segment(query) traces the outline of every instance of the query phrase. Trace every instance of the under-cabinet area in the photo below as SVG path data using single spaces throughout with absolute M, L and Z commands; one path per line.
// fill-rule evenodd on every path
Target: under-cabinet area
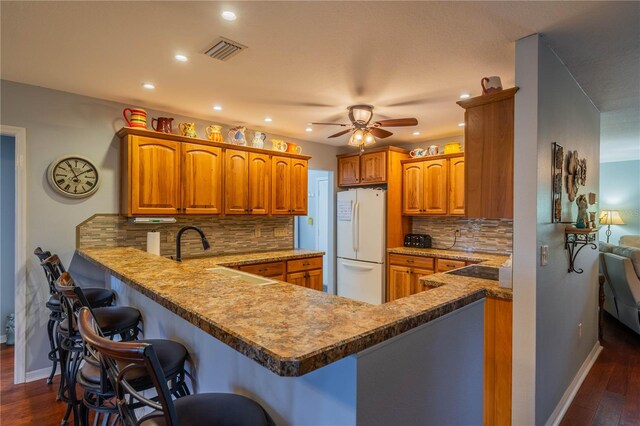
M 308 156 L 278 152 L 270 150 L 238 146 L 140 129 L 123 128 L 117 134 L 120 138 L 121 160 L 120 213 L 128 216 L 145 215 L 163 216 L 170 215 L 307 215 L 307 184 Z

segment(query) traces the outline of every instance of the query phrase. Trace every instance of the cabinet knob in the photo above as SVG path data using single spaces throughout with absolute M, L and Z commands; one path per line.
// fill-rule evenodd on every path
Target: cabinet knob
M 301 265 L 305 266 L 309 266 L 311 264 L 309 262 L 305 262 Z
M 414 263 L 414 260 L 412 259 L 407 259 L 406 262 L 412 264 Z

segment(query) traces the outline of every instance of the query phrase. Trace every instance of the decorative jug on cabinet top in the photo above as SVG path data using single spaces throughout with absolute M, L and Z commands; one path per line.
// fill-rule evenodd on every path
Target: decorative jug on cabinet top
M 123 116 L 129 127 L 140 128 L 147 129 L 147 114 L 145 110 L 136 108 L 125 108 L 123 111 Z M 126 116 L 128 111 L 130 115 L 130 118 Z
M 256 148 L 262 148 L 264 147 L 264 143 L 266 139 L 266 133 L 260 132 L 255 132 L 254 137 L 252 142 L 252 146 Z
M 195 123 L 180 123 L 178 126 L 182 135 L 188 137 L 192 138 L 196 138 L 197 136 L 195 128 Z
M 229 130 L 229 136 L 230 142 L 236 145 L 246 146 L 247 142 L 245 136 L 246 127 L 242 126 L 238 126 Z
M 216 125 L 210 125 L 206 129 L 205 128 L 208 139 L 214 142 L 224 142 L 224 139 L 222 135 L 221 130 L 222 126 Z
M 285 152 L 287 149 L 287 143 L 282 140 L 278 139 L 273 139 L 271 140 L 272 144 L 272 149 L 276 151 Z
M 153 130 L 160 132 L 168 133 L 172 133 L 172 126 L 173 118 L 164 117 L 152 118 L 152 126 Z

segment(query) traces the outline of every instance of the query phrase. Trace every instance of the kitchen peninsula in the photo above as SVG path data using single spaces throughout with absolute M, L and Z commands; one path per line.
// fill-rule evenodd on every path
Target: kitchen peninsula
M 143 312 L 145 337 L 166 337 L 181 341 L 189 348 L 193 365 L 194 385 L 198 392 L 229 391 L 246 394 L 259 401 L 279 424 L 482 424 L 483 305 L 486 291 L 459 284 L 447 285 L 378 306 L 355 301 L 281 282 L 265 286 L 253 285 L 220 275 L 207 269 L 220 266 L 218 258 L 199 258 L 180 263 L 132 248 L 115 247 L 100 249 L 81 249 L 78 254 L 102 268 L 111 276 L 110 286 L 117 291 L 119 302 L 137 307 Z M 243 261 L 239 255 L 222 262 L 228 267 Z M 300 252 L 289 256 L 318 255 Z M 251 262 L 259 261 L 254 253 Z

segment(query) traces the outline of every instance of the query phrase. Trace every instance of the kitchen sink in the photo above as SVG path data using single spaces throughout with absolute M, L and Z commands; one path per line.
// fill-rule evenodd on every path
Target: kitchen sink
M 479 265 L 471 265 L 466 267 L 445 272 L 447 274 L 476 278 L 486 279 L 488 280 L 499 281 L 499 268 Z
M 249 273 L 229 268 L 223 267 L 216 267 L 212 268 L 207 268 L 206 270 L 223 276 L 229 278 L 235 279 L 250 284 L 261 286 L 269 285 L 278 283 L 278 281 Z

